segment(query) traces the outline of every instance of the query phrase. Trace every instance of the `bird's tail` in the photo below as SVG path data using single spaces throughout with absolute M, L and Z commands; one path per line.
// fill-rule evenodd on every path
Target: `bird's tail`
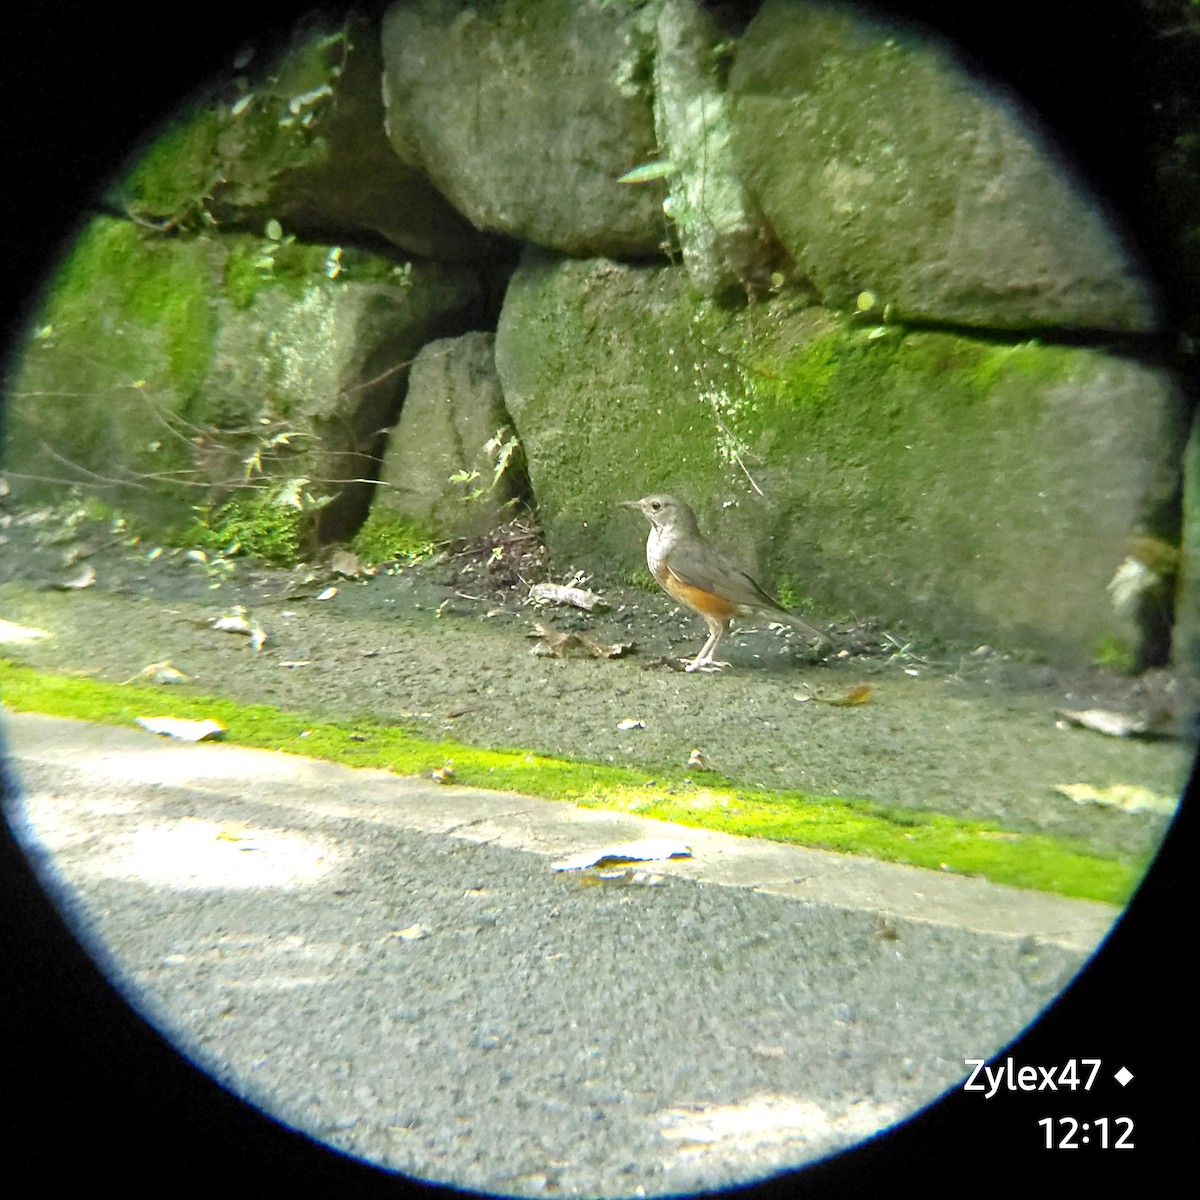
M 831 644 L 831 640 L 827 634 L 823 633 L 799 617 L 789 612 L 783 611 L 779 615 L 807 638 L 819 640 L 823 644 Z

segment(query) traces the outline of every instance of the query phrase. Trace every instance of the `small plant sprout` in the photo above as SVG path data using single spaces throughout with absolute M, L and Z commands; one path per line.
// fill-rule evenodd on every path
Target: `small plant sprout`
M 295 236 L 290 234 L 285 236 L 280 222 L 272 217 L 266 223 L 264 230 L 265 242 L 253 264 L 256 270 L 263 274 L 272 274 L 276 265 L 276 253 L 295 242 Z
M 248 482 L 252 476 L 263 474 L 263 455 L 280 447 L 289 446 L 293 438 L 304 436 L 296 431 L 282 430 L 261 441 L 250 455 L 243 460 L 244 472 L 243 481 Z
M 513 454 L 519 449 L 520 443 L 516 436 L 510 434 L 507 428 L 501 427 L 485 445 L 485 451 L 492 460 L 494 465 L 493 476 L 490 488 L 495 488 L 511 462 Z
M 502 427 L 485 443 L 484 450 L 493 463 L 492 479 L 485 486 L 478 482 L 484 477 L 478 469 L 460 469 L 447 478 L 450 483 L 462 485 L 471 489 L 462 498 L 465 502 L 477 501 L 495 489 L 513 460 L 513 456 L 520 447 L 520 442 L 506 427 Z

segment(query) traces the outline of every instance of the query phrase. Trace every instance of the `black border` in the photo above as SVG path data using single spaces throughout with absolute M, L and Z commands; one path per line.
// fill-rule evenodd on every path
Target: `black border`
M 180 1180 L 234 1194 L 393 1196 L 431 1190 L 340 1156 L 280 1126 L 224 1092 L 134 1015 L 71 936 L 5 829 L 0 844 L 0 1055 L 6 1100 L 5 1167 L 37 1191 L 111 1183 L 156 1194 Z M 1184 884 L 1197 848 L 1193 778 L 1190 796 L 1142 888 L 1102 952 L 1045 1016 L 1010 1052 L 1019 1063 L 1047 1064 L 1096 1055 L 1129 1064 L 1136 1081 L 1121 1095 L 1112 1084 L 1095 1112 L 1129 1112 L 1137 1121 L 1137 1148 L 1133 1153 L 1043 1151 L 1035 1121 L 1041 1116 L 1085 1111 L 1080 1103 L 1019 1095 L 987 1100 L 960 1092 L 861 1148 L 792 1176 L 747 1189 L 746 1195 L 849 1196 L 906 1183 L 942 1194 L 990 1184 L 1048 1194 L 1051 1186 L 1101 1185 L 1104 1195 L 1132 1186 L 1171 1196 L 1197 1177 L 1194 1089 L 1197 1059 L 1184 973 L 1194 940 L 1195 894 Z M 0 94 L 7 132 L 4 166 L 4 339 L 19 332 L 37 290 L 108 180 L 154 124 L 222 68 L 237 48 L 285 25 L 299 10 L 293 4 L 174 6 L 78 6 L 54 0 L 9 16 Z M 1110 200 L 1158 272 L 1171 312 L 1196 303 L 1177 274 L 1153 180 L 1152 150 L 1162 139 L 1164 74 L 1200 68 L 1171 62 L 1146 15 L 1156 0 L 1125 0 L 1118 4 L 1017 0 L 982 7 L 955 0 L 917 0 L 875 8 L 906 13 L 949 36 L 1016 89 L 1071 148 L 1082 173 Z

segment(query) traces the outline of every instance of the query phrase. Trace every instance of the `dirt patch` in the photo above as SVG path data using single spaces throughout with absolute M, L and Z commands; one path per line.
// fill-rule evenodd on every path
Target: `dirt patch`
M 3 646 L 4 655 L 42 670 L 122 681 L 163 660 L 194 677 L 193 690 L 330 717 L 391 721 L 474 745 L 511 747 L 657 770 L 682 767 L 697 749 L 714 771 L 737 783 L 791 788 L 998 821 L 1010 829 L 1079 837 L 1099 852 L 1137 854 L 1158 843 L 1168 817 L 1077 803 L 1054 790 L 1055 784 L 1136 785 L 1166 796 L 1178 793 L 1192 757 L 1185 727 L 1195 701 L 1185 681 L 1166 671 L 1138 678 L 1017 662 L 983 648 L 947 647 L 861 622 L 826 626 L 834 643 L 821 657 L 788 629 L 757 624 L 736 628 L 720 649 L 730 665 L 720 673 L 683 673 L 678 659 L 693 656 L 706 636 L 702 623 L 661 596 L 596 576 L 584 582 L 605 604 L 593 611 L 532 604 L 529 585 L 550 577 L 537 540 L 508 531 L 473 547 L 455 547 L 418 566 L 387 565 L 357 576 L 346 558 L 288 570 L 200 558 L 134 541 L 106 523 L 9 510 L 0 534 L 0 618 L 49 630 L 54 637 Z M 1162 720 L 1163 737 L 1110 738 L 1062 722 L 1058 709 L 1109 709 Z M 239 604 L 267 637 L 258 653 L 247 636 L 214 631 L 210 623 Z M 585 635 L 554 654 L 533 627 Z M 863 704 L 831 704 L 865 685 L 871 689 Z M 587 643 L 622 647 L 618 657 L 598 657 Z

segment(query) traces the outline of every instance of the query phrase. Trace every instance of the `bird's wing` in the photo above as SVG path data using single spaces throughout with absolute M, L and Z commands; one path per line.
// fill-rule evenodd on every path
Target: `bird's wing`
M 685 545 L 674 548 L 669 559 L 669 569 L 686 585 L 722 596 L 734 604 L 774 612 L 787 612 L 778 603 L 765 593 L 753 579 L 722 554 L 711 547 L 692 548 Z
M 828 637 L 801 618 L 791 613 L 769 595 L 748 575 L 722 554 L 706 544 L 689 550 L 687 545 L 674 547 L 669 559 L 669 570 L 686 585 L 723 596 L 735 607 L 741 607 L 786 621 L 806 636 L 828 642 Z

